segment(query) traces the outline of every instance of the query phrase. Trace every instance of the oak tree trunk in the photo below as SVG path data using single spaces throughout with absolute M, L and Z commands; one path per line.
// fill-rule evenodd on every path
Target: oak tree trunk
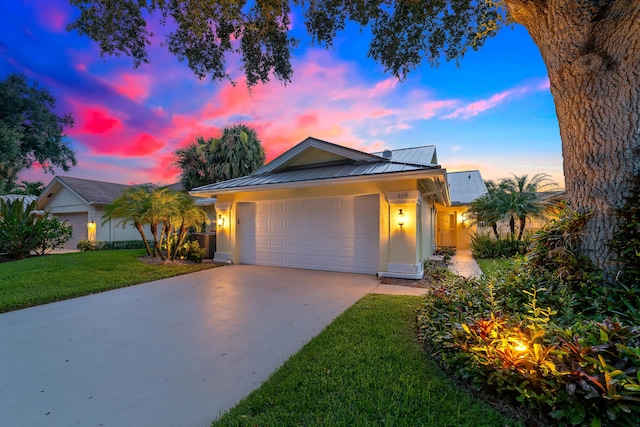
M 560 128 L 567 199 L 569 207 L 580 212 L 593 211 L 581 242 L 581 250 L 605 273 L 606 280 L 613 282 L 619 266 L 611 245 L 612 236 L 620 227 L 623 220 L 616 210 L 623 206 L 632 189 L 639 186 L 640 155 L 640 0 L 505 0 L 514 20 L 525 26 L 539 49 L 546 64 Z

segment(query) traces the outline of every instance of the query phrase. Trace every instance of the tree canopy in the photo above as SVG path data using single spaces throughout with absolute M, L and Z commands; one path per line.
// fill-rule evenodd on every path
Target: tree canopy
M 290 35 L 292 7 L 302 6 L 306 27 L 314 42 L 330 46 L 338 31 L 343 30 L 347 21 L 354 21 L 363 27 L 370 26 L 374 37 L 368 54 L 399 78 L 403 77 L 425 59 L 436 64 L 440 58 L 450 60 L 462 57 L 468 48 L 477 49 L 501 27 L 507 12 L 499 1 L 458 0 L 452 1 L 405 1 L 391 2 L 384 0 L 363 1 L 353 0 L 303 1 L 260 0 L 203 1 L 190 0 L 184 1 L 155 0 L 142 2 L 116 2 L 109 0 L 68 0 L 80 9 L 80 16 L 66 28 L 89 36 L 99 44 L 102 55 L 131 56 L 135 67 L 150 61 L 147 50 L 155 35 L 149 29 L 148 20 L 159 17 L 158 22 L 166 28 L 171 28 L 165 38 L 165 43 L 171 53 L 187 63 L 196 76 L 202 79 L 209 76 L 212 80 L 231 79 L 227 66 L 227 53 L 240 55 L 249 88 L 272 77 L 285 82 L 292 80 L 291 53 L 300 41 Z
M 24 75 L 12 74 L 0 83 L 0 151 L 3 155 L 0 159 L 0 191 L 14 188 L 18 173 L 22 170 L 30 168 L 34 163 L 38 163 L 47 172 L 52 173 L 55 165 L 67 171 L 77 163 L 74 153 L 65 142 L 65 128 L 73 126 L 73 119 L 70 114 L 58 115 L 55 110 L 55 100 L 48 90 L 37 83 L 30 85 Z
M 196 141 L 176 151 L 176 163 L 181 169 L 181 182 L 185 188 L 189 189 L 217 182 L 249 175 L 264 164 L 265 156 L 264 150 L 256 132 L 245 125 L 234 125 L 236 126 L 225 127 L 220 137 L 206 140 L 202 137 L 198 137 Z

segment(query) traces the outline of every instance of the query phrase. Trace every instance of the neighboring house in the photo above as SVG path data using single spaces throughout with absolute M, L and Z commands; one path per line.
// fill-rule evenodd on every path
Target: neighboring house
M 113 202 L 116 198 L 128 185 L 69 177 L 55 176 L 37 199 L 39 209 L 47 211 L 73 227 L 73 236 L 65 245 L 66 248 L 75 248 L 80 240 L 118 241 L 123 240 L 141 240 L 140 234 L 132 225 L 117 225 L 120 220 L 110 220 L 103 224 L 104 206 Z M 151 237 L 150 232 L 145 229 L 149 238 Z
M 470 222 L 464 215 L 471 202 L 487 192 L 486 186 L 478 169 L 473 171 L 453 172 L 448 172 L 447 177 L 450 193 L 451 206 L 439 206 L 437 216 L 437 243 L 438 247 L 454 247 L 458 249 L 468 249 L 472 238 L 476 231 L 475 225 Z
M 381 276 L 408 278 L 423 277 L 423 260 L 433 255 L 436 246 L 438 211 L 452 205 L 447 173 L 438 163 L 435 146 L 416 147 L 370 154 L 313 138 L 308 138 L 248 176 L 196 188 L 189 192 L 192 196 L 217 199 L 215 207 L 218 215 L 216 260 L 244 264 L 253 264 L 372 274 L 377 273 Z
M 9 195 L 0 196 L 0 199 L 4 200 L 6 202 L 12 202 L 16 200 L 23 200 L 25 205 L 31 203 L 37 199 L 37 196 L 30 195 L 16 194 L 7 194 Z

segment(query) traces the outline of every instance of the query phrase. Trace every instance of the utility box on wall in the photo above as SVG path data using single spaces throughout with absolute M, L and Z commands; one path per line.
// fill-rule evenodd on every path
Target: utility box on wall
M 208 232 L 204 233 L 192 233 L 192 241 L 198 241 L 201 248 L 205 249 L 205 254 L 204 258 L 209 259 L 213 259 L 216 248 L 216 232 Z

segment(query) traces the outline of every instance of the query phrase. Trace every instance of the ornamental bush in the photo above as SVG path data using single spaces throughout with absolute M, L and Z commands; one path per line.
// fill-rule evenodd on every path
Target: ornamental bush
M 77 249 L 81 251 L 115 250 L 134 249 L 145 249 L 144 241 L 140 240 L 111 241 L 98 241 L 80 240 L 77 245 Z M 153 244 L 150 240 L 148 243 Z
M 418 319 L 419 336 L 425 348 L 441 362 L 445 368 L 487 394 L 493 394 L 540 417 L 545 417 L 550 425 L 569 426 L 637 426 L 640 413 L 640 310 L 631 288 L 612 289 L 606 286 L 597 270 L 584 259 L 574 259 L 570 254 L 575 247 L 585 215 L 570 213 L 550 224 L 533 237 L 530 251 L 524 256 L 515 257 L 492 274 L 473 280 L 445 275 L 442 281 L 427 292 Z
M 528 245 L 528 241 L 525 237 L 523 240 L 519 240 L 511 236 L 510 236 L 505 239 L 495 239 L 490 236 L 492 235 L 479 233 L 472 237 L 470 245 L 472 253 L 475 258 L 507 258 L 524 254 Z
M 61 222 L 56 218 L 51 217 L 38 211 L 36 202 L 25 203 L 23 199 L 16 199 L 12 201 L 6 201 L 0 198 L 0 254 L 10 259 L 21 259 L 33 253 L 41 255 L 66 243 L 72 237 L 72 227 Z

